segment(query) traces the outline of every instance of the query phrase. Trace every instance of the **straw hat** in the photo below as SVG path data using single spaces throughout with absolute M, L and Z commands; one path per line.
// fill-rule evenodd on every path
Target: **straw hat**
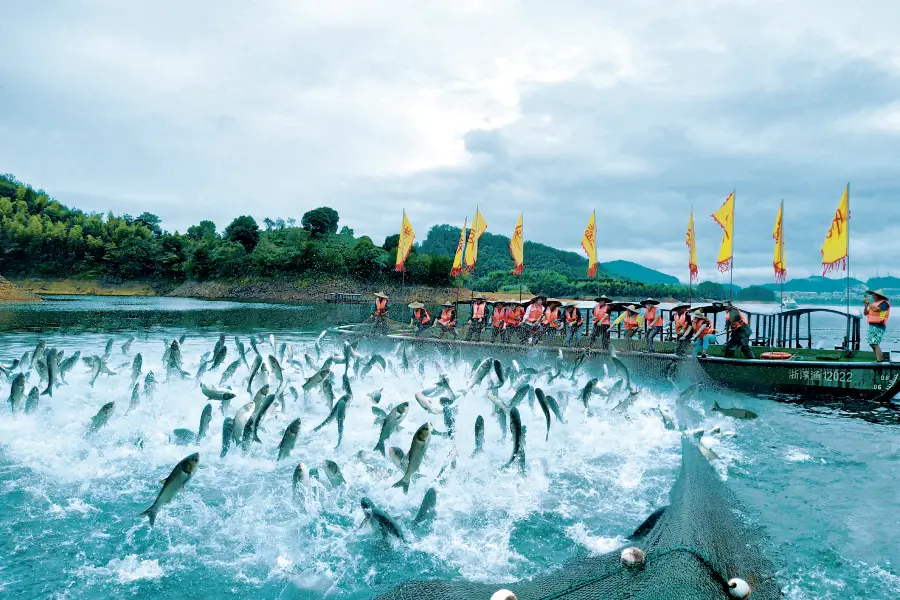
M 639 310 L 635 305 L 629 305 L 626 307 L 628 311 L 636 313 L 640 311 Z
M 388 295 L 383 292 L 378 292 L 374 293 L 375 298 L 376 297 L 385 299 L 389 299 Z
M 675 311 L 684 308 L 690 309 L 691 305 L 688 303 L 679 303 L 681 304 L 677 304 L 670 310 Z
M 609 303 L 613 301 L 608 297 L 605 295 L 601 295 L 599 296 L 594 298 L 594 301 L 600 303 L 598 302 L 602 302 Z
M 659 303 L 660 302 L 652 298 L 648 298 L 644 300 L 641 303 L 642 306 L 647 305 L 658 305 Z
M 532 298 L 529 302 L 530 303 L 535 302 L 539 300 L 546 302 L 547 300 L 546 296 L 542 296 L 538 295 Z
M 477 294 L 473 296 L 472 300 L 475 301 L 484 301 L 485 299 L 482 295 L 478 294 Z
M 705 318 L 705 314 L 703 313 L 701 309 L 698 308 L 691 313 L 693 317 L 700 318 Z
M 561 306 L 562 302 L 557 299 L 547 299 L 546 301 L 545 299 L 545 304 L 549 306 L 552 305 L 556 305 Z
M 424 308 L 424 304 L 420 302 L 413 302 L 409 304 L 408 303 L 408 307 L 414 309 L 419 309 Z
M 573 301 L 569 301 L 564 304 L 564 307 L 568 308 L 572 307 L 576 307 L 578 306 L 578 302 Z
M 444 305 L 441 306 L 448 307 L 452 307 L 453 305 L 453 303 L 449 301 L 446 302 L 442 304 Z
M 885 300 L 889 300 L 889 299 L 885 294 L 883 289 L 878 289 L 880 290 L 867 290 L 867 293 L 873 295 L 873 296 L 877 296 Z

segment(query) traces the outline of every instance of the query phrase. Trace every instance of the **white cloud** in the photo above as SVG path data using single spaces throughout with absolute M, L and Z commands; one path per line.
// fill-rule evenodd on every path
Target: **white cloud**
M 404 206 L 423 238 L 430 224 L 457 223 L 479 203 L 493 231 L 510 231 L 521 209 L 533 239 L 565 248 L 578 243 L 589 209 L 601 211 L 605 259 L 631 258 L 682 277 L 684 223 L 691 203 L 696 207 L 703 273 L 713 275 L 720 231 L 705 218 L 732 188 L 738 188 L 743 232 L 738 276 L 765 280 L 773 206 L 785 195 L 791 207 L 789 253 L 803 270 L 815 268 L 819 242 L 844 182 L 854 180 L 854 231 L 860 247 L 859 269 L 872 273 L 884 258 L 864 249 L 885 236 L 884 210 L 897 218 L 895 177 L 900 83 L 900 48 L 895 31 L 900 5 L 883 0 L 864 10 L 835 0 L 790 2 L 693 0 L 676 3 L 648 0 L 631 3 L 498 1 L 317 3 L 285 0 L 262 3 L 85 0 L 48 7 L 16 2 L 5 10 L 9 28 L 0 64 L 0 169 L 48 190 L 64 202 L 92 210 L 159 213 L 168 229 L 181 229 L 211 215 L 221 226 L 237 215 L 296 217 L 322 203 L 336 207 L 346 224 L 377 239 L 394 231 Z

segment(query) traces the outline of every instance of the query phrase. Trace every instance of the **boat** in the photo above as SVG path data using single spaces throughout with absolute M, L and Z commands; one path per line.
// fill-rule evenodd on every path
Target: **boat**
M 800 307 L 794 298 L 788 298 L 783 300 L 782 301 L 781 306 L 782 310 L 794 310 Z
M 636 373 L 660 379 L 663 375 L 693 382 L 701 382 L 755 394 L 775 394 L 799 399 L 862 400 L 876 402 L 889 402 L 900 393 L 900 363 L 890 361 L 890 352 L 885 352 L 886 362 L 876 362 L 873 353 L 861 350 L 861 317 L 828 308 L 801 308 L 769 314 L 741 310 L 747 315 L 751 332 L 751 344 L 757 359 L 724 357 L 724 345 L 711 345 L 706 359 L 675 354 L 672 305 L 659 305 L 665 324 L 662 339 L 655 342 L 655 353 L 640 349 L 647 344 L 638 339 L 629 344 L 620 323 L 611 330 L 611 344 L 617 357 Z M 514 343 L 464 342 L 466 326 L 458 328 L 459 339 L 438 339 L 433 328 L 416 338 L 410 329 L 395 324 L 387 335 L 388 339 L 424 344 L 448 344 L 463 347 L 488 347 L 495 353 L 547 352 L 575 356 L 587 352 L 590 358 L 601 363 L 610 361 L 610 353 L 595 347 L 564 347 L 561 335 L 535 346 Z M 838 315 L 848 322 L 842 345 L 827 349 L 813 339 L 812 316 L 826 314 Z M 708 315 L 717 329 L 719 316 L 727 310 L 727 304 L 715 302 L 692 307 Z M 350 336 L 368 335 L 369 325 L 360 324 L 337 328 L 338 333 Z M 592 301 L 582 301 L 578 303 L 585 316 L 585 330 L 590 331 Z M 469 301 L 458 301 L 457 308 L 460 324 L 466 321 Z M 613 314 L 623 311 L 630 302 L 616 302 L 611 305 Z

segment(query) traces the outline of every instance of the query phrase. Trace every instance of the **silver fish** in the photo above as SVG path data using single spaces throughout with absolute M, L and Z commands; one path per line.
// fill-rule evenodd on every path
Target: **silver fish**
M 24 404 L 23 404 L 25 384 L 26 379 L 24 374 L 20 373 L 13 379 L 9 399 L 13 415 L 17 412 L 24 410 Z
M 258 428 L 265 414 L 274 402 L 276 398 L 276 394 L 268 394 L 259 403 L 255 403 L 256 405 L 254 412 L 248 422 L 252 431 L 252 440 L 261 443 L 261 441 L 258 435 Z
M 206 359 L 202 358 L 201 359 L 197 372 L 194 379 L 200 383 L 202 377 L 205 373 L 210 365 L 210 361 Z
M 426 492 L 416 516 L 413 521 L 413 524 L 418 525 L 434 519 L 436 515 L 436 506 L 437 494 L 435 488 L 429 488 Z
M 241 363 L 241 359 L 237 359 L 230 364 L 223 373 L 219 381 L 219 386 L 223 386 L 231 377 L 234 374 Z
M 222 449 L 220 455 L 223 459 L 227 454 L 233 439 L 233 434 L 234 420 L 230 417 L 226 417 L 224 420 L 222 430 Z
M 279 383 L 279 384 L 283 384 L 284 378 L 282 370 L 277 358 L 273 355 L 269 355 L 268 359 L 271 372 Z
M 130 402 L 128 407 L 126 413 L 127 414 L 134 410 L 139 406 L 140 402 L 139 397 L 140 383 L 136 383 L 133 387 Z
M 110 338 L 107 343 L 105 347 L 104 354 L 104 358 L 108 358 L 111 354 L 114 342 L 114 339 Z
M 344 396 L 336 402 L 334 407 L 326 419 L 319 425 L 313 429 L 313 432 L 317 432 L 328 424 L 333 420 L 337 420 L 338 436 L 338 441 L 336 447 L 339 447 L 342 441 L 344 423 L 346 412 L 346 406 L 350 396 Z
M 408 460 L 404 452 L 401 448 L 395 446 L 388 449 L 388 455 L 391 461 L 401 472 L 405 472 L 408 464 Z
M 239 409 L 233 418 L 233 439 L 236 444 L 240 444 L 243 438 L 244 430 L 256 407 L 255 402 L 251 401 Z
M 146 397 L 152 397 L 156 390 L 157 383 L 153 371 L 149 371 L 144 380 L 143 392 Z
M 753 419 L 757 418 L 757 414 L 749 410 L 735 407 L 729 408 L 721 408 L 716 400 L 712 409 L 713 412 L 718 412 L 726 416 L 738 419 Z
M 432 425 L 429 423 L 425 423 L 416 432 L 413 437 L 408 455 L 409 462 L 403 477 L 391 487 L 399 487 L 403 489 L 404 494 L 408 494 L 409 487 L 413 474 L 417 472 L 421 465 L 431 439 Z
M 25 413 L 29 414 L 37 410 L 39 402 L 39 396 L 40 396 L 38 388 L 35 385 L 30 391 L 26 399 L 25 406 Z
M 292 480 L 292 487 L 294 496 L 296 499 L 301 485 L 305 485 L 309 479 L 309 472 L 305 464 L 301 462 L 298 464 L 293 473 Z
M 200 389 L 204 396 L 210 399 L 215 400 L 225 401 L 233 399 L 237 395 L 228 388 L 224 388 L 213 386 L 208 386 L 202 383 L 201 382 Z
M 510 427 L 513 438 L 513 452 L 511 458 L 503 467 L 506 468 L 513 464 L 513 463 L 523 451 L 521 443 L 523 436 L 523 427 L 518 409 L 514 408 L 510 410 Z
M 466 390 L 470 390 L 481 383 L 493 367 L 493 358 L 485 358 L 474 371 Z
M 417 392 L 415 395 L 415 399 L 423 409 L 430 413 L 435 414 L 442 414 L 442 410 L 434 406 L 434 405 L 422 392 Z
M 236 335 L 235 338 L 235 343 L 240 360 L 249 368 L 249 364 L 246 359 L 246 349 L 244 345 Z
M 134 358 L 132 364 L 131 385 L 133 386 L 137 381 L 140 377 L 142 373 L 142 356 L 139 352 Z
M 617 370 L 625 382 L 625 388 L 631 391 L 631 380 L 629 372 L 627 368 L 621 360 L 615 357 L 611 358 L 612 363 L 616 366 Z
M 303 391 L 308 391 L 314 388 L 319 385 L 323 382 L 330 372 L 330 368 L 328 369 L 322 369 L 317 372 L 312 376 L 306 380 L 302 387 Z
M 382 426 L 378 442 L 373 450 L 385 454 L 385 442 L 403 421 L 408 414 L 409 406 L 409 402 L 403 402 L 394 407 L 386 417 Z
M 81 351 L 77 350 L 73 355 L 65 359 L 59 363 L 59 370 L 60 378 L 63 382 L 65 379 L 65 375 L 74 367 L 81 355 Z
M 665 429 L 670 430 L 675 430 L 675 425 L 672 416 L 665 411 L 658 404 L 657 410 L 661 417 L 662 418 Z
M 247 389 L 248 393 L 252 393 L 252 384 L 254 379 L 262 365 L 262 357 L 259 355 L 257 355 L 250 370 L 250 375 L 248 379 L 247 385 Z
M 196 440 L 196 436 L 192 430 L 184 428 L 176 428 L 169 437 L 169 442 L 175 445 L 187 446 Z
M 170 502 L 174 497 L 190 480 L 196 472 L 199 464 L 199 453 L 194 453 L 183 459 L 177 464 L 168 477 L 163 480 L 163 486 L 157 497 L 151 506 L 139 516 L 148 516 L 151 527 L 153 527 L 158 513 L 161 508 Z
M 91 420 L 91 424 L 88 430 L 88 434 L 92 434 L 96 432 L 107 424 L 111 416 L 115 406 L 115 402 L 109 402 L 104 405 L 101 408 L 95 416 Z
M 227 355 L 227 347 L 223 345 L 216 353 L 214 353 L 212 365 L 210 367 L 210 371 L 213 371 L 221 365 L 224 361 Z
M 52 398 L 53 387 L 57 384 L 58 374 L 57 351 L 54 349 L 49 349 L 46 354 L 46 359 L 48 370 L 48 384 L 46 389 L 40 395 L 48 395 Z
M 301 419 L 297 418 L 288 425 L 278 448 L 278 461 L 288 457 L 293 449 L 301 427 Z
M 207 433 L 212 416 L 212 405 L 208 403 L 204 407 L 201 414 L 200 423 L 198 432 L 197 437 L 198 440 L 203 439 Z
M 484 418 L 480 415 L 478 415 L 475 422 L 475 448 L 472 457 L 484 451 L 483 450 L 484 438 L 484 429 L 485 425 Z
M 540 388 L 535 388 L 535 394 L 541 409 L 545 416 L 546 426 L 546 433 L 545 440 L 549 440 L 549 436 L 551 425 L 551 413 L 544 394 Z M 514 429 L 514 436 L 515 434 L 515 427 Z
M 374 404 L 377 404 L 381 402 L 383 388 L 375 390 L 367 395 Z
M 325 460 L 323 464 L 323 470 L 330 483 L 333 487 L 337 487 L 346 483 L 346 481 L 341 472 L 336 462 L 329 460 Z
M 129 353 L 131 345 L 135 340 L 135 336 L 131 336 L 122 344 L 121 349 L 122 354 L 126 355 Z
M 368 523 L 381 534 L 384 538 L 394 537 L 402 541 L 406 541 L 399 526 L 393 518 L 364 496 L 361 500 L 361 504 L 365 517 L 364 523 Z

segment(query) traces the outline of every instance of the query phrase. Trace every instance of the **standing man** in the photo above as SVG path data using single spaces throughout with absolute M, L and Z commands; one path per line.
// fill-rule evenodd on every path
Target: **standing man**
M 387 334 L 388 330 L 388 301 L 389 297 L 383 292 L 378 292 L 374 294 L 375 300 L 373 311 L 370 317 L 373 321 L 372 328 L 373 333 Z
M 546 307 L 544 310 L 540 325 L 534 338 L 535 343 L 541 340 L 548 333 L 553 334 L 558 333 L 562 326 L 562 322 L 560 318 L 560 308 L 562 305 L 560 301 L 553 299 L 546 301 Z
M 594 341 L 599 335 L 601 339 L 601 350 L 609 350 L 610 330 L 610 305 L 611 299 L 604 295 L 595 298 L 596 305 L 592 308 L 593 327 L 589 339 L 589 345 L 593 345 Z
M 617 318 L 613 324 L 617 326 L 620 322 L 624 325 L 627 348 L 630 352 L 634 350 L 634 337 L 639 333 L 642 320 L 638 308 L 634 305 L 629 305 Z
M 566 347 L 571 346 L 574 337 L 576 345 L 579 345 L 581 340 L 581 327 L 583 326 L 584 320 L 578 307 L 578 302 L 569 302 L 565 305 L 564 314 L 567 330 L 565 343 Z
M 654 344 L 654 339 L 658 334 L 661 338 L 663 327 L 663 319 L 658 310 L 659 302 L 652 298 L 648 298 L 641 302 L 644 311 L 643 316 L 645 333 L 647 341 L 647 351 L 651 353 L 655 351 Z
M 526 311 L 524 321 L 522 327 L 522 336 L 523 342 L 529 338 L 529 343 L 534 339 L 539 331 L 544 311 L 543 303 L 546 298 L 539 296 L 535 296 L 530 303 Z
M 689 312 L 691 305 L 682 303 L 675 306 L 672 310 L 672 320 L 674 325 L 674 329 L 676 342 L 676 355 L 683 355 L 687 353 L 690 338 L 692 333 L 691 320 Z
M 471 316 L 469 321 L 469 325 L 466 337 L 466 341 L 480 341 L 480 337 L 486 321 L 486 311 L 487 305 L 484 298 L 477 294 L 473 299 L 471 307 Z
M 883 362 L 883 353 L 880 346 L 886 330 L 886 326 L 890 315 L 890 306 L 889 299 L 884 294 L 883 290 L 868 290 L 863 299 L 864 307 L 864 312 L 868 326 L 868 342 L 874 351 L 877 362 Z M 871 302 L 867 294 L 874 296 Z
M 518 303 L 514 302 L 510 302 L 507 310 L 506 323 L 503 332 L 503 342 L 524 341 L 525 336 L 522 325 L 525 313 L 525 306 L 529 301 L 523 301 Z
M 416 325 L 415 337 L 419 337 L 423 331 L 432 325 L 431 317 L 427 310 L 421 302 L 413 302 L 407 306 L 413 309 L 413 315 L 410 324 L 412 325 Z
M 505 329 L 507 322 L 508 310 L 504 302 L 500 301 L 493 302 L 494 303 L 491 321 L 492 328 L 490 342 L 494 343 L 499 336 L 502 340 L 505 335 Z M 504 336 L 500 336 L 503 332 Z
M 439 335 L 439 339 L 443 339 L 446 334 L 451 334 L 454 339 L 458 339 L 456 328 L 456 324 L 457 320 L 456 315 L 456 310 L 453 304 L 448 301 L 443 304 L 441 314 L 438 321 L 441 331 Z
M 730 328 L 728 339 L 724 353 L 725 358 L 733 358 L 737 349 L 740 349 L 745 357 L 751 359 L 755 358 L 754 354 L 749 344 L 750 338 L 750 329 L 749 322 L 745 314 L 729 302 L 725 318 L 726 326 Z

